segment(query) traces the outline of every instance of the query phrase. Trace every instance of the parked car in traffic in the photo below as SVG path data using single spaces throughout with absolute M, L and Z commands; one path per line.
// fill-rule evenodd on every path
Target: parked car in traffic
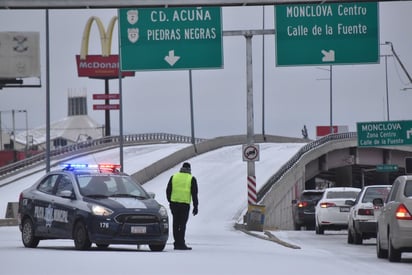
M 323 194 L 321 198 L 315 208 L 315 228 L 316 234 L 324 234 L 324 230 L 338 230 L 347 229 L 348 225 L 348 217 L 351 206 L 346 204 L 346 200 L 356 199 L 357 195 L 361 190 L 360 188 L 350 187 L 331 187 L 325 189 Z
M 378 258 L 387 258 L 392 262 L 397 262 L 401 261 L 402 252 L 412 252 L 412 175 L 407 175 L 403 176 L 399 176 L 394 182 L 385 202 L 381 198 L 374 201 L 374 205 L 383 205 L 381 212 L 377 219 L 377 240 L 376 249 Z
M 322 196 L 324 190 L 313 190 L 307 189 L 309 190 L 303 190 L 301 194 L 299 199 L 292 201 L 292 210 L 294 229 L 297 230 L 301 230 L 301 228 L 308 230 L 313 230 L 315 227 L 315 207 L 318 202 Z
M 376 227 L 377 222 L 375 216 L 375 212 L 378 213 L 380 206 L 373 205 L 373 200 L 378 198 L 385 200 L 391 188 L 391 185 L 370 185 L 362 188 L 361 192 L 357 196 L 356 200 L 349 200 L 345 203 L 352 206 L 350 210 L 348 221 L 348 233 L 347 242 L 350 244 L 362 244 L 364 239 L 376 238 Z
M 75 248 L 79 250 L 89 249 L 93 243 L 100 248 L 106 248 L 111 244 L 125 244 L 136 245 L 147 244 L 152 251 L 161 251 L 165 248 L 168 238 L 169 227 L 167 210 L 154 199 L 154 194 L 149 193 L 130 176 L 119 171 L 119 165 L 86 165 L 66 164 L 62 169 L 49 172 L 30 187 L 22 192 L 19 199 L 18 217 L 23 246 L 33 248 L 37 247 L 41 240 L 52 239 L 73 239 Z

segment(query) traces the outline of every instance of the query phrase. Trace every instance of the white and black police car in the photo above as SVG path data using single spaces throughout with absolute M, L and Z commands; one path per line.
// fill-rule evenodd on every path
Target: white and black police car
M 64 164 L 63 169 L 49 172 L 29 188 L 21 192 L 19 200 L 19 226 L 24 246 L 34 248 L 38 246 L 40 240 L 53 239 L 73 239 L 75 248 L 79 250 L 89 249 L 93 243 L 99 248 L 106 248 L 111 244 L 148 245 L 151 251 L 163 251 L 168 240 L 169 226 L 167 209 L 154 199 L 154 194 L 146 192 L 141 185 L 130 176 L 119 171 L 120 165 L 102 164 L 98 165 L 76 164 Z

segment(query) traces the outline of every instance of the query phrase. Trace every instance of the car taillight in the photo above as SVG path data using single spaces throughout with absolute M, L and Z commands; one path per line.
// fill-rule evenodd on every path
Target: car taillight
M 396 218 L 402 220 L 412 220 L 412 216 L 409 212 L 405 205 L 401 204 L 400 204 L 397 209 L 395 213 Z
M 358 215 L 371 216 L 375 215 L 374 214 L 374 210 L 372 209 L 358 209 Z
M 302 202 L 298 202 L 297 207 L 298 205 L 298 209 L 299 208 L 307 207 L 308 206 L 308 202 L 304 201 L 300 201 Z
M 335 207 L 336 205 L 335 203 L 327 202 L 322 202 L 321 204 L 320 202 L 320 207 L 322 208 Z

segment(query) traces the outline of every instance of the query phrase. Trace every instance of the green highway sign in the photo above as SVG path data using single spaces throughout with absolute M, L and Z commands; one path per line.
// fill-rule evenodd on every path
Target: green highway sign
M 380 164 L 376 166 L 376 171 L 379 172 L 394 172 L 398 171 L 398 165 L 394 164 Z
M 275 5 L 276 54 L 276 66 L 319 65 L 352 64 L 361 63 L 379 63 L 379 41 L 378 2 L 355 2 L 353 3 L 333 3 L 290 5 Z
M 147 8 L 135 8 L 118 9 L 120 34 L 121 71 L 156 70 L 196 69 L 219 68 L 223 66 L 222 44 L 221 7 L 191 7 Z
M 357 123 L 357 127 L 358 147 L 368 147 L 391 146 L 408 145 L 412 145 L 412 121 L 383 121 L 381 122 L 363 122 Z

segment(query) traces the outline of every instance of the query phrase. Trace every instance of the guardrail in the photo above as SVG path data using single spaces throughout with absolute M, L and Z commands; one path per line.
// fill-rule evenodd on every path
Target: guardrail
M 277 183 L 287 171 L 293 167 L 301 158 L 304 154 L 321 146 L 332 141 L 348 139 L 352 139 L 357 137 L 357 132 L 346 132 L 348 133 L 335 134 L 331 134 L 319 139 L 309 143 L 304 146 L 287 162 L 270 178 L 259 190 L 257 194 L 257 201 L 260 201 L 273 185 Z
M 50 159 L 56 159 L 65 158 L 71 155 L 88 152 L 90 152 L 104 148 L 117 147 L 120 143 L 120 136 L 111 136 L 98 139 L 88 140 L 54 149 L 50 151 Z M 187 136 L 164 133 L 146 133 L 142 134 L 123 135 L 123 144 L 126 146 L 149 143 L 169 142 L 176 143 L 192 143 L 192 138 Z M 31 157 L 0 167 L 0 179 L 9 176 L 13 173 L 17 173 L 23 169 L 39 164 L 46 160 L 46 156 L 47 152 L 42 152 Z M 195 138 L 194 142 L 198 144 L 206 139 Z

